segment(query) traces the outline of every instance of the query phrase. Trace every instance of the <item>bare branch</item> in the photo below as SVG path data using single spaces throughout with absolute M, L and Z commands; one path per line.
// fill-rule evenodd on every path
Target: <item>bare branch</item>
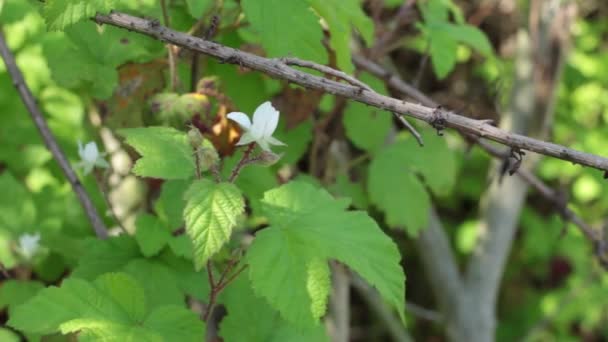
M 343 80 L 353 85 L 369 91 L 373 91 L 373 89 L 366 84 L 351 76 L 344 72 L 335 69 L 328 66 L 319 64 L 311 61 L 303 60 L 297 58 L 291 57 L 286 57 L 282 58 L 277 59 L 286 65 L 303 67 L 318 71 L 335 77 Z
M 419 145 L 419 146 L 423 147 L 424 145 L 423 139 L 420 133 L 400 114 L 394 113 L 394 114 L 397 118 L 403 125 L 414 137 L 417 141 Z
M 602 235 L 599 231 L 591 227 L 578 215 L 568 208 L 567 202 L 563 200 L 559 194 L 545 184 L 531 172 L 525 168 L 519 168 L 515 173 L 528 183 L 542 196 L 547 200 L 554 205 L 556 211 L 562 215 L 563 219 L 571 222 L 578 227 L 587 238 L 592 241 L 595 246 L 604 246 Z M 435 101 L 404 81 L 396 75 L 390 72 L 379 65 L 359 55 L 354 55 L 353 60 L 358 67 L 369 72 L 377 77 L 384 79 L 389 86 L 403 94 L 408 96 L 415 100 L 428 106 L 435 107 L 440 106 Z M 502 159 L 507 158 L 509 154 L 508 151 L 498 148 L 474 135 L 465 134 L 465 136 L 474 142 L 492 156 Z M 596 248 L 596 256 L 604 268 L 608 269 L 608 253 L 602 248 Z
M 430 123 L 435 121 L 439 112 L 447 127 L 456 129 L 462 132 L 492 140 L 522 150 L 526 150 L 587 166 L 608 172 L 608 158 L 578 151 L 564 146 L 535 139 L 522 135 L 508 132 L 492 126 L 486 122 L 472 119 L 441 109 L 433 108 L 384 96 L 357 86 L 348 85 L 316 76 L 294 69 L 277 59 L 270 59 L 254 55 L 213 42 L 194 37 L 163 27 L 158 22 L 128 15 L 123 13 L 114 12 L 108 15 L 97 14 L 94 19 L 98 24 L 108 24 L 139 32 L 169 43 L 180 46 L 212 56 L 226 63 L 235 64 L 263 72 L 273 77 L 287 80 L 307 88 L 320 90 L 347 98 L 389 111 L 406 115 Z
M 2 31 L 0 29 L 0 52 L 15 86 L 42 137 L 45 144 L 52 154 L 72 187 L 88 218 L 97 236 L 102 239 L 108 238 L 107 230 L 97 210 L 70 165 L 64 153 L 61 149 L 49 128 L 31 92 L 26 83 L 20 70 L 16 64 L 14 57 L 7 45 Z

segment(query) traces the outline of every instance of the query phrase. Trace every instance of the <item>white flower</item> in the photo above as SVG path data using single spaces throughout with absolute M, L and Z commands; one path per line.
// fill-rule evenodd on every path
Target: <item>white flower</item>
M 103 158 L 105 155 L 105 153 L 100 153 L 96 144 L 94 141 L 87 143 L 83 148 L 82 142 L 78 140 L 78 153 L 81 159 L 81 161 L 77 163 L 77 167 L 83 168 L 85 175 L 89 174 L 95 166 L 103 168 L 109 167 L 109 164 Z
M 20 236 L 18 240 L 19 244 L 19 248 L 21 252 L 27 259 L 31 259 L 35 255 L 39 248 L 40 233 L 36 233 L 34 234 L 24 234 Z
M 227 115 L 227 118 L 238 123 L 245 132 L 242 136 L 237 145 L 246 145 L 255 142 L 259 144 L 261 148 L 265 151 L 271 152 L 270 145 L 287 145 L 272 136 L 277 126 L 279 117 L 279 113 L 272 105 L 269 101 L 267 101 L 260 105 L 255 111 L 253 115 L 253 124 L 245 113 L 237 112 L 232 112 Z

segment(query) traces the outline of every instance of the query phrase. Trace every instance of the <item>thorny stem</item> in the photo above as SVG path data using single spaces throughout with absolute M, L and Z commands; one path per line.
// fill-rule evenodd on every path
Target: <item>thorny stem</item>
M 238 176 L 242 168 L 246 165 L 251 161 L 250 156 L 255 146 L 255 143 L 250 143 L 247 147 L 240 161 L 239 162 L 232 171 L 232 172 L 228 180 L 232 184 Z

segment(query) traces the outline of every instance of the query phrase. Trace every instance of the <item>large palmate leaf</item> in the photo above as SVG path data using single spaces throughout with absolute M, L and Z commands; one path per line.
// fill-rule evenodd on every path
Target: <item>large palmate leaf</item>
M 263 297 L 289 321 L 302 327 L 310 327 L 324 314 L 329 285 L 328 261 L 334 259 L 346 264 L 378 289 L 383 298 L 395 308 L 403 319 L 404 287 L 405 277 L 399 263 L 400 256 L 396 246 L 366 213 L 358 211 L 346 211 L 349 201 L 333 199 L 326 191 L 304 182 L 295 181 L 266 193 L 262 202 L 263 210 L 272 225 L 258 233 L 247 254 L 250 279 L 256 293 Z
M 65 334 L 79 332 L 79 341 L 94 341 L 98 340 L 117 341 L 159 341 L 175 339 L 182 341 L 201 341 L 204 336 L 204 326 L 196 314 L 182 307 L 170 305 L 148 310 L 143 288 L 135 279 L 125 273 L 108 273 L 91 282 L 80 279 L 69 279 L 63 282 L 61 287 L 49 287 L 39 292 L 36 296 L 16 308 L 8 323 L 12 327 L 31 333 L 47 334 L 58 332 Z

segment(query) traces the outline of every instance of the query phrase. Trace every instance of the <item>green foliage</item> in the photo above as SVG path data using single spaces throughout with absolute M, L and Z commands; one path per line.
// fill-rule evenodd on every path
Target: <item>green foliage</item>
M 8 308 L 9 312 L 9 316 L 12 316 L 12 312 L 15 307 L 30 299 L 32 297 L 39 291 L 44 288 L 43 284 L 37 281 L 7 280 L 9 281 L 4 282 L 0 288 L 0 309 Z
M 183 132 L 167 127 L 149 127 L 145 128 L 120 129 L 119 133 L 126 138 L 126 142 L 138 151 L 142 156 L 133 167 L 132 172 L 139 176 L 168 179 L 187 179 L 194 176 L 195 166 L 193 151 L 188 142 L 187 135 Z
M 419 7 L 422 13 L 424 21 L 418 25 L 429 45 L 428 51 L 431 57 L 434 72 L 440 78 L 446 77 L 453 69 L 457 60 L 457 49 L 459 42 L 468 45 L 487 57 L 493 57 L 493 49 L 487 37 L 482 31 L 475 27 L 467 24 L 462 21 L 462 15 L 451 0 L 439 0 L 419 3 Z M 457 19 L 457 23 L 454 24 L 449 22 L 449 18 L 450 10 Z
M 44 4 L 43 11 L 43 15 L 47 24 L 49 31 L 60 31 L 71 25 L 94 16 L 98 12 L 105 13 L 115 8 L 115 0 L 47 0 Z
M 149 257 L 157 254 L 168 242 L 171 238 L 170 232 L 157 217 L 147 214 L 142 214 L 137 218 L 136 225 L 136 231 L 135 238 L 140 248 L 143 255 Z
M 188 11 L 192 17 L 197 18 L 197 19 L 201 17 L 208 8 L 213 2 L 210 0 L 186 0 Z
M 227 342 L 248 340 L 252 342 L 281 341 L 329 341 L 323 328 L 319 325 L 309 329 L 302 330 L 282 319 L 279 313 L 275 310 L 262 298 L 255 295 L 247 278 L 241 276 L 222 293 L 220 300 L 226 307 L 228 314 L 221 322 L 220 329 L 220 334 Z M 246 321 L 249 324 L 241 324 Z
M 358 102 L 350 101 L 347 105 L 343 117 L 343 123 L 347 136 L 353 143 L 357 147 L 370 152 L 374 152 L 383 146 L 391 128 L 393 119 L 391 112 L 382 111 Z M 368 73 L 364 73 L 358 78 L 367 84 L 375 90 L 382 94 L 386 94 L 386 90 L 383 84 L 379 80 L 372 77 Z
M 324 64 L 328 60 L 322 44 L 323 35 L 318 21 L 309 9 L 305 0 L 293 0 L 289 1 L 277 0 L 245 0 L 241 2 L 244 12 L 253 29 L 260 36 L 262 44 L 266 50 L 268 57 L 285 57 L 290 55 Z
M 63 334 L 80 331 L 80 340 L 88 340 L 107 339 L 110 335 L 112 340 L 166 340 L 175 338 L 185 341 L 200 341 L 204 335 L 204 326 L 195 314 L 184 308 L 173 306 L 165 306 L 149 311 L 143 289 L 135 279 L 123 273 L 110 273 L 97 278 L 93 283 L 80 279 L 69 279 L 63 282 L 60 288 L 50 287 L 39 292 L 35 297 L 15 309 L 15 313 L 8 322 L 10 326 L 24 331 L 45 334 L 59 331 Z
M 327 192 L 302 182 L 295 181 L 267 192 L 263 201 L 263 210 L 272 225 L 258 233 L 247 254 L 249 265 L 249 275 L 255 292 L 268 300 L 271 305 L 280 312 L 287 321 L 302 327 L 309 327 L 315 323 L 324 311 L 327 295 L 327 262 L 333 258 L 347 265 L 376 287 L 385 300 L 389 303 L 404 317 L 404 275 L 399 263 L 399 253 L 394 244 L 378 227 L 376 223 L 363 212 L 349 212 L 344 210 L 348 205 L 348 201 L 333 199 Z M 352 246 L 361 246 L 356 251 Z
M 363 11 L 359 0 L 308 0 L 312 7 L 327 23 L 330 33 L 330 44 L 336 54 L 337 66 L 344 71 L 348 73 L 353 73 L 354 69 L 351 59 L 351 51 L 350 47 L 351 41 L 352 27 L 356 28 L 367 44 L 373 43 L 373 22 L 366 15 Z
M 195 181 L 185 194 L 186 204 L 184 211 L 184 217 L 186 224 L 186 230 L 193 242 L 194 248 L 194 259 L 196 270 L 201 269 L 206 263 L 208 259 L 220 250 L 225 243 L 229 240 L 237 218 L 244 210 L 244 201 L 238 188 L 231 183 L 223 183 L 217 184 L 207 180 Z

